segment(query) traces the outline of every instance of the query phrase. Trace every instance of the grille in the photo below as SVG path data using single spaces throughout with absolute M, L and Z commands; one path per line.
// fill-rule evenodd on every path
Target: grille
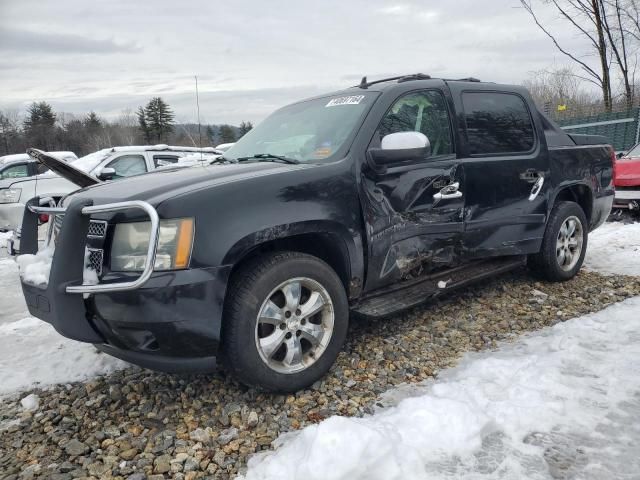
M 104 238 L 106 233 L 107 227 L 107 221 L 91 220 L 89 224 L 87 236 L 95 238 Z
M 107 222 L 99 220 L 90 220 L 87 236 L 94 238 L 104 238 L 106 234 L 107 228 Z M 54 233 L 56 234 L 60 231 L 63 222 L 64 214 L 59 214 L 54 216 Z
M 89 253 L 85 267 L 88 269 L 94 270 L 99 277 L 102 273 L 102 269 L 104 252 L 102 249 L 96 249 L 88 248 Z
M 54 234 L 60 233 L 59 232 L 61 228 L 64 216 L 64 214 L 58 214 L 54 216 Z

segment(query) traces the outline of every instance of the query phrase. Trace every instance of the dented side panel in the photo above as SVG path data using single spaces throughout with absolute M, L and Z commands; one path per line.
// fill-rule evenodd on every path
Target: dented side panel
M 463 168 L 454 157 L 442 160 L 429 162 L 380 174 L 364 167 L 361 180 L 364 218 L 369 240 L 369 273 L 365 289 L 370 290 L 431 271 L 440 267 L 454 264 L 459 254 L 463 229 L 464 198 L 435 200 L 434 195 L 444 187 L 457 181 L 462 189 L 465 182 Z

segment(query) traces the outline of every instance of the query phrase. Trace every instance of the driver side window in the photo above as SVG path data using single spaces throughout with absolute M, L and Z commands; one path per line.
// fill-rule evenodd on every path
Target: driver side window
M 115 174 L 114 178 L 121 178 L 144 173 L 147 171 L 145 158 L 141 155 L 124 155 L 115 159 L 105 166 L 115 170 Z
M 379 141 L 385 136 L 393 133 L 414 131 L 423 133 L 429 139 L 432 156 L 450 154 L 454 152 L 448 111 L 445 99 L 441 92 L 435 90 L 408 93 L 397 100 L 385 115 L 378 128 L 376 137 Z

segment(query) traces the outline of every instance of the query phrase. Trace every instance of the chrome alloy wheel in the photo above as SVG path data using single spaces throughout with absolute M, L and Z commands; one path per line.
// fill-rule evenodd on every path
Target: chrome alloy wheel
M 576 216 L 569 216 L 563 223 L 558 233 L 556 248 L 557 262 L 562 270 L 567 271 L 573 269 L 579 260 L 582 252 L 583 244 L 583 229 L 582 224 Z
M 255 333 L 255 342 L 261 358 L 271 369 L 277 372 L 287 374 L 299 372 L 309 367 L 323 354 L 329 343 L 333 332 L 335 318 L 333 304 L 327 290 L 317 281 L 304 277 L 290 279 L 277 286 L 266 298 L 259 310 Z

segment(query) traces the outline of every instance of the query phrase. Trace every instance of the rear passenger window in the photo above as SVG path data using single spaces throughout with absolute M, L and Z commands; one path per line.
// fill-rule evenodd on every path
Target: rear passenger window
M 522 153 L 530 151 L 535 143 L 534 130 L 530 114 L 524 101 L 520 96 L 506 93 L 480 92 L 464 92 L 462 97 L 467 129 L 470 153 L 476 155 L 515 153 Z
M 177 163 L 179 158 L 177 155 L 154 155 L 153 158 L 154 164 L 156 168 L 159 167 L 165 166 Z

